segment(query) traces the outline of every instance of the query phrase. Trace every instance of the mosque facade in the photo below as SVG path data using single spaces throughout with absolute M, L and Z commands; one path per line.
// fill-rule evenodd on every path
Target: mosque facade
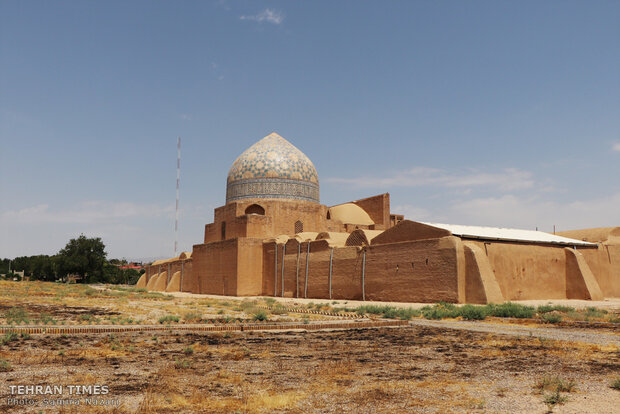
M 303 298 L 417 302 L 498 303 L 510 300 L 545 299 L 584 299 L 601 300 L 606 297 L 620 297 L 620 227 L 588 229 L 556 234 L 525 230 L 453 225 L 412 221 L 390 211 L 390 196 L 386 193 L 329 207 L 321 204 L 318 174 L 311 160 L 292 144 L 274 132 L 248 148 L 233 163 L 227 178 L 226 205 L 214 209 L 214 222 L 205 225 L 204 241 L 178 257 L 152 262 L 136 286 L 156 291 L 173 291 L 236 296 L 275 296 Z

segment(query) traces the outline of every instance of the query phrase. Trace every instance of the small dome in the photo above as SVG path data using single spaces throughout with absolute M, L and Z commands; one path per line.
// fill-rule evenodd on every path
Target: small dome
M 328 209 L 330 219 L 340 221 L 346 224 L 371 225 L 375 224 L 374 222 L 366 211 L 354 203 L 346 203 L 341 205 L 333 206 Z
M 296 199 L 319 202 L 319 190 L 318 175 L 314 166 L 307 156 L 285 139 L 275 133 L 271 133 L 250 147 L 237 158 L 230 169 L 227 180 L 226 202 L 248 198 L 281 198 Z

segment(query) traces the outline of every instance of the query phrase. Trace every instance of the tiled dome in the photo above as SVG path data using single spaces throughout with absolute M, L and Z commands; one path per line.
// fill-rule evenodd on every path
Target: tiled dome
M 318 175 L 314 166 L 307 156 L 285 139 L 274 132 L 267 136 L 250 147 L 237 158 L 230 169 L 227 180 L 227 202 L 245 198 L 285 198 L 298 199 L 319 202 L 319 190 Z

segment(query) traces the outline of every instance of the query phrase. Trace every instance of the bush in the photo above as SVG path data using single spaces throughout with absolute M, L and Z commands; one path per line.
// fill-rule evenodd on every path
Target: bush
M 377 315 L 382 315 L 384 318 L 408 320 L 415 316 L 421 316 L 421 311 L 410 308 L 399 308 L 388 306 L 364 305 L 356 309 L 356 312 L 361 315 L 365 314 L 365 313 Z M 349 311 L 349 308 L 344 308 L 343 311 Z
M 546 313 L 542 315 L 542 319 L 547 323 L 551 323 L 553 324 L 558 323 L 562 320 L 562 316 L 556 313 Z
M 537 311 L 537 313 L 541 315 L 545 313 L 554 312 L 552 311 L 565 312 L 565 313 L 574 311 L 576 310 L 572 307 L 560 305 L 554 305 L 548 304 L 550 305 L 544 305 L 538 306 Z
M 161 324 L 166 323 L 176 322 L 179 322 L 180 318 L 178 316 L 174 315 L 167 315 L 162 317 L 157 321 Z
M 536 312 L 534 307 L 511 303 L 512 302 L 507 302 L 499 305 L 494 304 L 490 304 L 486 305 L 488 310 L 487 312 L 489 316 L 501 317 L 524 318 L 532 318 Z
M 485 307 L 479 306 L 475 306 L 467 304 L 463 306 L 459 309 L 460 316 L 467 320 L 484 320 L 487 315 Z
M 258 321 L 264 321 L 268 320 L 268 316 L 263 310 L 256 312 L 253 316 L 253 320 Z
M 431 306 L 426 306 L 421 309 L 421 313 L 424 318 L 429 319 L 455 318 L 459 316 L 459 311 L 457 307 L 451 303 L 441 302 Z
M 595 317 L 600 318 L 604 316 L 604 315 L 608 313 L 608 311 L 600 309 L 598 309 L 594 307 L 587 307 L 585 312 L 585 316 L 588 317 Z

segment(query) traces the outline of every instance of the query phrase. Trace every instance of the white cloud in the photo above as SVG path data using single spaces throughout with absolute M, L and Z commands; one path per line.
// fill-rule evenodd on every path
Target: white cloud
M 613 151 L 618 152 L 620 152 L 620 142 L 615 142 L 612 146 Z
M 61 211 L 56 211 L 50 210 L 49 205 L 43 204 L 18 210 L 11 210 L 0 213 L 0 223 L 11 224 L 74 223 L 83 224 L 102 223 L 134 217 L 147 218 L 159 217 L 172 212 L 174 207 L 162 207 L 157 205 L 139 204 L 128 202 L 112 202 L 90 201 L 79 204 L 74 208 Z
M 506 191 L 519 190 L 533 187 L 534 181 L 530 172 L 512 168 L 508 168 L 501 171 L 491 173 L 472 170 L 462 173 L 451 173 L 444 170 L 424 167 L 417 167 L 406 171 L 402 171 L 386 177 L 374 177 L 370 176 L 350 178 L 327 178 L 328 182 L 355 186 L 359 188 L 376 187 L 388 187 L 392 186 L 407 187 L 438 186 L 458 188 L 483 187 L 491 187 Z
M 281 12 L 268 8 L 255 15 L 244 15 L 240 16 L 240 20 L 249 20 L 259 22 L 259 23 L 266 22 L 278 25 L 281 24 L 284 19 L 284 15 Z
M 557 231 L 583 228 L 620 226 L 620 193 L 616 193 L 609 196 L 593 199 L 562 202 L 547 199 L 536 196 L 522 197 L 511 194 L 504 195 L 500 197 L 476 198 L 465 200 L 454 200 L 442 209 L 437 209 L 440 216 L 437 221 L 442 220 L 455 224 L 478 225 L 532 229 L 537 227 L 543 231 L 551 232 L 555 224 Z

